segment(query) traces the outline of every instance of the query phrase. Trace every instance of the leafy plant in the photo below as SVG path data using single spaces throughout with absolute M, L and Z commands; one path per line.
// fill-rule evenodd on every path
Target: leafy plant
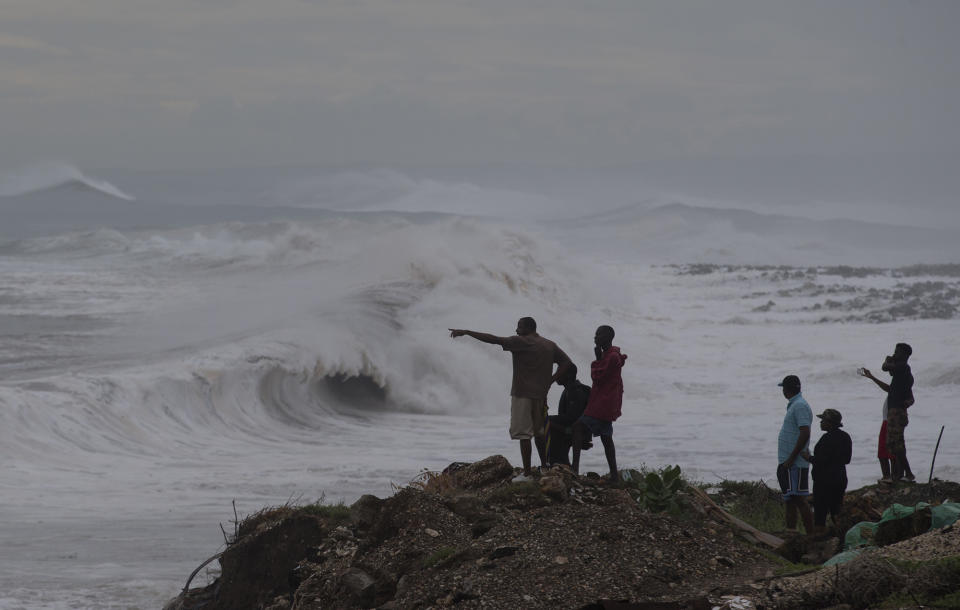
M 679 465 L 665 467 L 659 472 L 652 472 L 646 473 L 637 486 L 638 493 L 637 500 L 642 507 L 653 512 L 667 512 L 675 515 L 681 511 L 678 493 L 687 484 L 681 477 L 681 470 Z

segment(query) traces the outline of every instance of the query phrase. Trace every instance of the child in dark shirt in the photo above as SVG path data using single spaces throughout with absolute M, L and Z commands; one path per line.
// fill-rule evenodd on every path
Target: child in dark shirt
M 820 426 L 825 433 L 816 444 L 813 454 L 803 456 L 812 464 L 814 519 L 815 531 L 822 532 L 825 528 L 827 514 L 832 514 L 835 521 L 841 509 L 844 495 L 847 485 L 846 464 L 850 464 L 852 452 L 852 442 L 850 436 L 842 430 L 842 415 L 836 409 L 827 409 L 816 417 L 821 419 Z
M 541 450 L 547 457 L 548 465 L 563 464 L 569 466 L 570 462 L 569 456 L 572 445 L 572 427 L 583 413 L 588 402 L 590 391 L 590 387 L 577 380 L 577 365 L 571 364 L 563 375 L 556 381 L 565 388 L 559 400 L 557 414 L 548 416 L 545 440 L 536 439 L 538 446 L 541 442 L 545 445 Z

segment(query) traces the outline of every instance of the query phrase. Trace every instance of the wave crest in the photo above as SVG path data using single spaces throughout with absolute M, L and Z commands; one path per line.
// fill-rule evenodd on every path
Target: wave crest
M 87 176 L 76 167 L 65 163 L 43 163 L 10 173 L 0 175 L 0 197 L 11 197 L 71 186 L 93 190 L 109 196 L 133 202 L 134 197 L 124 192 L 114 185 L 106 181 Z

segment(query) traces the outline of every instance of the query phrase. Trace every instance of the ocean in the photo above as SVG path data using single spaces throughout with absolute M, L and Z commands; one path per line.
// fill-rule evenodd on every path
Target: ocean
M 365 492 L 385 497 L 423 471 L 499 453 L 518 464 L 518 449 L 507 433 L 511 358 L 496 347 L 449 335 L 448 327 L 511 335 L 519 316 L 534 316 L 543 335 L 557 341 L 587 376 L 595 327 L 614 326 L 617 343 L 626 354 L 624 415 L 613 427 L 620 467 L 679 465 L 691 479 L 775 479 L 776 440 L 785 404 L 777 384 L 785 374 L 799 374 L 812 409 L 838 408 L 854 441 L 850 486 L 869 484 L 880 475 L 875 456 L 883 395 L 855 371 L 865 365 L 880 376 L 880 364 L 898 341 L 912 343 L 916 401 L 906 436 L 913 469 L 925 481 L 941 427 L 946 425 L 933 474 L 960 481 L 960 448 L 953 395 L 960 384 L 960 246 L 955 226 L 896 226 L 838 208 L 834 216 L 654 191 L 625 177 L 498 178 L 495 174 L 277 168 L 251 170 L 87 171 L 54 163 L 0 176 L 0 608 L 157 608 L 177 593 L 194 567 L 221 549 L 235 517 L 287 502 L 352 502 Z M 588 451 L 582 468 L 604 472 L 603 452 Z M 548 401 L 554 410 L 561 389 L 554 387 Z

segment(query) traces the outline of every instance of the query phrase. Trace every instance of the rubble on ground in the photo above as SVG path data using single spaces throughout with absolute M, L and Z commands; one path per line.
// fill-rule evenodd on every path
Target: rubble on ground
M 531 481 L 513 482 L 516 471 L 503 456 L 493 456 L 472 464 L 453 464 L 443 473 L 431 473 L 384 500 L 368 495 L 337 514 L 295 506 L 263 511 L 240 523 L 237 534 L 222 556 L 220 577 L 206 586 L 189 590 L 168 604 L 167 610 L 264 608 L 286 610 L 333 608 L 758 608 L 810 606 L 818 587 L 829 585 L 829 568 L 806 576 L 780 577 L 775 574 L 796 570 L 756 541 L 778 540 L 773 536 L 751 534 L 697 489 L 680 492 L 684 509 L 678 515 L 645 511 L 633 485 L 611 484 L 595 475 L 577 476 L 563 466 L 545 472 Z M 944 534 L 927 533 L 946 557 L 960 555 L 960 544 L 943 546 Z M 852 493 L 851 510 L 870 513 L 870 503 L 883 501 Z M 899 544 L 917 544 L 923 536 Z

